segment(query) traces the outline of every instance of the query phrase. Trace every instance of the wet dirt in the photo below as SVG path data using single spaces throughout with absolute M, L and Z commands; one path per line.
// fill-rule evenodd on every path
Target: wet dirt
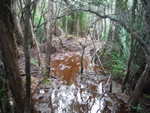
M 57 51 L 51 57 L 51 73 L 50 77 L 45 79 L 41 82 L 37 86 L 37 83 L 39 83 L 39 77 L 31 79 L 33 80 L 32 87 L 34 87 L 33 100 L 34 101 L 36 110 L 41 113 L 97 113 L 128 113 L 129 111 L 127 102 L 128 98 L 125 94 L 121 94 L 120 91 L 120 85 L 114 81 L 111 80 L 109 75 L 104 76 L 101 72 L 103 68 L 99 67 L 93 67 L 96 66 L 92 64 L 91 59 L 90 50 L 94 48 L 93 47 L 92 44 L 90 40 L 74 39 L 63 39 L 60 44 L 59 40 L 55 40 L 55 42 L 53 46 L 55 46 Z M 84 70 L 83 74 L 80 73 L 81 65 L 81 60 L 82 48 L 80 43 L 87 45 L 83 59 L 83 64 Z M 101 42 L 96 41 L 97 46 L 95 47 L 100 47 L 100 49 L 102 45 Z M 111 90 L 111 85 L 112 87 L 112 93 Z
M 52 54 L 51 67 L 51 72 L 55 75 L 60 77 L 61 78 L 69 84 L 73 83 L 75 81 L 76 75 L 80 72 L 81 66 L 81 57 L 80 53 L 74 52 L 67 52 L 63 53 L 57 53 L 53 55 Z M 88 58 L 83 58 L 83 66 L 84 70 L 87 70 L 88 68 L 89 62 Z

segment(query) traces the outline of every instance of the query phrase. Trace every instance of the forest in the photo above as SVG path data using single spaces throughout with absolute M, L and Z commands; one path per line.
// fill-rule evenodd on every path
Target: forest
M 150 39 L 150 0 L 1 0 L 0 3 L 0 113 L 150 113 Z

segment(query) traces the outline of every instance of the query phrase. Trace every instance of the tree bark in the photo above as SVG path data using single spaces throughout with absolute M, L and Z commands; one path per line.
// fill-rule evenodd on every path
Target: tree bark
M 25 61 L 25 65 L 26 81 L 26 88 L 25 103 L 25 108 L 24 113 L 31 113 L 31 79 L 30 66 L 31 68 L 30 63 L 30 51 L 29 51 L 32 39 L 31 27 L 32 27 L 30 23 L 31 15 L 30 7 L 31 1 L 32 0 L 26 0 L 25 6 L 26 6 L 25 14 L 24 19 L 24 30 L 25 28 L 24 35 L 24 45 Z
M 44 65 L 42 61 L 40 47 L 39 49 L 39 44 L 37 40 L 36 39 L 36 35 L 34 33 L 33 26 L 30 18 L 30 25 L 31 29 L 30 27 L 31 33 L 31 37 L 33 41 L 33 42 L 35 45 L 36 51 L 37 49 L 37 53 L 38 65 L 41 67 L 45 67 L 42 65 Z
M 17 10 L 17 1 L 15 1 L 13 7 L 12 12 L 13 12 L 12 16 L 13 15 L 15 27 L 15 33 L 16 41 L 19 46 L 23 46 L 23 32 L 21 26 L 20 21 L 18 17 L 16 12 Z
M 17 53 L 18 55 L 16 43 L 15 41 L 14 30 L 15 29 L 14 24 L 13 18 L 11 10 L 12 2 L 11 0 L 2 0 L 0 4 L 0 26 L 1 24 L 0 31 L 0 49 L 2 53 L 3 60 L 6 70 L 8 78 L 9 86 L 15 102 L 15 108 L 16 106 L 15 113 L 23 113 L 24 109 L 24 91 L 21 78 L 20 77 L 19 69 L 17 59 Z
M 129 100 L 130 100 L 130 104 L 134 106 L 136 106 L 138 103 L 140 98 L 138 98 L 142 95 L 145 84 L 144 84 L 148 78 L 149 73 L 150 69 L 150 64 L 147 64 L 145 67 L 145 69 L 137 83 L 134 91 L 132 95 Z
M 45 65 L 46 69 L 45 73 L 46 71 L 46 76 L 49 76 L 50 74 L 51 69 L 50 69 L 51 55 L 52 43 L 51 45 L 53 36 L 52 31 L 52 30 L 54 26 L 55 23 L 53 19 L 51 18 L 54 16 L 53 7 L 53 2 L 54 1 L 50 0 L 48 2 L 48 8 L 47 19 L 46 32 L 47 42 L 46 55 L 47 55 L 46 58 L 46 67 Z

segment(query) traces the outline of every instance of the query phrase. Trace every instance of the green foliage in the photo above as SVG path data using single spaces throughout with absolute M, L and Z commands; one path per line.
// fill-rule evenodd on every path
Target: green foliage
M 126 63 L 125 64 L 126 58 L 118 53 L 119 52 L 113 51 L 109 51 L 107 50 L 100 55 L 101 56 L 102 56 L 101 58 L 104 65 L 104 67 L 105 67 L 110 70 L 107 71 L 110 71 L 112 74 L 114 79 L 120 79 L 125 75 Z
M 109 0 L 93 0 L 93 4 L 97 6 L 99 6 L 101 4 L 108 3 Z
M 87 25 L 88 21 L 87 18 L 87 14 L 83 12 L 80 12 L 79 15 L 79 21 L 80 19 L 79 23 L 81 28 L 81 32 L 83 32 L 87 30 L 86 27 L 87 29 Z
M 112 52 L 111 54 L 112 60 L 112 73 L 115 78 L 123 78 L 121 77 L 126 74 L 125 73 L 124 71 L 126 67 L 125 60 L 125 58 L 120 55 L 116 52 Z
M 38 28 L 36 32 L 36 34 L 38 42 L 42 43 L 43 42 L 47 39 L 46 38 L 44 34 L 44 26 L 42 26 Z
M 102 33 L 101 40 L 107 41 L 108 37 L 108 34 L 103 31 Z
M 131 109 L 137 113 L 145 113 L 143 111 L 143 107 L 139 104 L 136 106 L 132 106 Z
M 120 11 L 124 11 L 128 9 L 128 3 L 127 5 L 128 1 L 129 0 L 117 0 L 116 2 L 116 6 Z
M 111 68 L 111 72 L 114 78 L 118 78 L 119 79 L 123 77 L 126 73 L 125 72 L 127 66 L 126 62 L 127 63 L 129 56 L 130 51 L 130 47 L 131 41 L 128 33 L 123 29 L 119 29 L 117 33 L 119 34 L 117 35 L 116 36 L 116 40 L 113 42 L 112 49 L 110 52 L 111 53 L 107 53 L 111 56 L 111 62 L 110 60 L 109 65 Z M 120 28 L 122 27 L 117 26 Z
M 144 96 L 144 98 L 150 99 L 150 95 L 146 94 L 142 95 Z
M 70 33 L 68 34 L 73 34 L 79 32 L 79 34 L 83 34 L 82 33 L 87 31 L 87 27 L 88 23 L 87 25 L 88 21 L 88 17 L 87 19 L 88 14 L 84 12 L 73 12 L 72 14 L 68 16 L 64 16 L 61 20 L 61 26 L 65 32 Z
M 39 23 L 39 22 L 42 23 L 44 22 L 44 18 L 42 17 L 41 16 L 39 12 L 38 11 L 35 15 L 34 21 L 37 26 Z
M 0 99 L 4 99 L 5 95 L 5 89 L 1 88 L 3 89 L 0 89 Z
M 111 50 L 111 48 L 107 47 L 106 47 L 101 51 L 99 52 L 101 53 L 98 53 L 102 62 L 102 63 L 107 70 L 107 71 L 111 72 L 112 75 L 114 79 L 120 79 L 126 74 L 125 72 L 127 65 L 126 66 L 127 57 L 123 57 L 125 56 L 119 53 L 119 52 L 115 50 Z
M 34 15 L 34 23 L 33 23 L 35 28 L 37 28 L 33 30 L 35 30 L 36 37 L 37 35 L 37 40 L 41 43 L 47 38 L 45 37 L 44 36 L 44 31 L 45 33 L 44 25 L 45 24 L 43 24 L 45 20 L 43 14 L 42 15 L 43 11 L 47 10 L 46 9 L 46 6 L 45 5 L 41 3 L 41 7 L 40 4 L 37 6 L 35 14 L 31 14 Z
M 127 58 L 128 58 L 130 49 L 129 46 L 130 48 L 130 43 L 131 41 L 128 33 L 123 29 L 121 29 L 119 33 L 119 42 L 117 43 L 121 43 L 120 44 L 122 48 L 121 47 L 123 55 L 123 56 Z
M 50 85 L 52 81 L 51 80 L 49 77 L 45 77 L 42 81 L 42 84 L 49 85 Z

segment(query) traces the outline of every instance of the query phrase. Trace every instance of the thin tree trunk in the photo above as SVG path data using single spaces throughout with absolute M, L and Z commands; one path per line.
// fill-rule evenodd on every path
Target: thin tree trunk
M 83 61 L 85 50 L 86 46 L 81 44 L 80 44 L 82 47 L 82 52 L 80 64 L 81 64 L 80 74 L 82 75 L 84 71 Z
M 127 72 L 122 84 L 122 89 L 121 87 L 122 91 L 123 93 L 126 88 L 126 86 L 125 86 L 129 78 L 129 77 L 131 70 L 131 66 L 133 58 L 133 39 L 131 39 L 131 47 L 130 54 L 127 67 Z
M 30 54 L 29 47 L 30 49 L 29 45 L 30 47 L 32 37 L 31 28 L 32 27 L 30 23 L 31 14 L 30 10 L 30 6 L 31 0 L 27 0 L 25 5 L 26 5 L 25 15 L 24 20 L 24 24 L 25 28 L 23 29 L 25 29 L 24 34 L 24 45 L 25 61 L 25 65 L 26 81 L 26 91 L 25 104 L 25 108 L 24 113 L 31 113 L 31 80 L 30 65 Z
M 136 85 L 135 89 L 132 95 L 129 100 L 130 104 L 136 106 L 138 104 L 139 100 L 139 98 L 142 94 L 145 84 L 144 84 L 148 78 L 150 69 L 150 64 L 147 64 L 145 67 L 145 69 L 138 81 Z
M 54 1 L 50 0 L 48 2 L 48 7 L 47 22 L 46 29 L 46 33 L 47 37 L 46 35 L 47 39 L 47 46 L 46 50 L 47 48 L 46 52 L 46 56 L 47 54 L 46 59 L 46 75 L 49 76 L 50 74 L 50 70 L 51 72 L 50 68 L 51 56 L 52 40 L 53 36 L 52 31 L 54 24 L 54 20 L 52 19 L 53 15 L 53 2 Z
M 76 22 L 77 20 L 76 27 L 76 32 L 77 38 L 79 36 L 80 28 L 80 20 L 79 16 L 80 16 L 77 12 L 76 17 Z
M 66 15 L 65 20 L 65 31 L 67 35 L 68 32 L 68 19 Z
M 33 41 L 33 43 L 34 43 L 37 50 L 37 54 L 38 64 L 39 66 L 43 67 L 43 62 L 42 61 L 41 54 L 38 42 L 36 39 L 36 37 L 34 33 L 33 26 L 30 18 L 31 33 L 32 37 L 31 37 Z

